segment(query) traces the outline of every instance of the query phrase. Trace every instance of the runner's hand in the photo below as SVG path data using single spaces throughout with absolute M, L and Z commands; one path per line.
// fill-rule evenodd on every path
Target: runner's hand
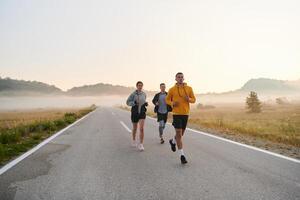
M 143 105 L 148 106 L 148 102 L 144 102 L 146 103 Z

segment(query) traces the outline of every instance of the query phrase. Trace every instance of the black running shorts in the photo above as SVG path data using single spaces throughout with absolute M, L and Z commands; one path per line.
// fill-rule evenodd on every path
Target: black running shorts
M 165 124 L 167 122 L 168 114 L 168 113 L 163 114 L 161 113 L 157 113 L 157 120 L 158 122 L 163 120 Z
M 132 123 L 138 123 L 140 119 L 145 119 L 146 117 L 146 113 L 131 113 L 131 119 Z
M 186 115 L 173 115 L 173 121 L 172 125 L 173 125 L 175 129 L 181 129 L 185 130 L 187 126 L 188 118 L 190 116 Z

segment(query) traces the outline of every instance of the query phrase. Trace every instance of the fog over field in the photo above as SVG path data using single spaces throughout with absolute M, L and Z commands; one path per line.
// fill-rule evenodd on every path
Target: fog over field
M 113 96 L 85 97 L 76 97 L 58 96 L 48 97 L 0 97 L 0 110 L 16 110 L 25 109 L 48 108 L 76 108 L 89 106 L 93 104 L 100 106 L 113 106 L 123 104 L 125 104 L 126 98 L 125 96 Z
M 85 96 L 81 97 L 61 96 L 37 96 L 33 97 L 29 96 L 23 97 L 0 97 L 0 110 L 20 110 L 24 109 L 53 108 L 77 108 L 89 106 L 93 104 L 100 106 L 107 106 L 111 107 L 114 106 L 125 105 L 126 103 L 127 96 L 123 95 L 105 95 L 101 96 Z M 236 104 L 245 104 L 247 93 L 242 94 L 233 94 L 229 95 L 215 94 L 207 94 L 197 95 L 197 100 L 196 104 L 200 103 L 205 105 Z M 276 95 L 261 95 L 259 97 L 262 102 L 270 104 L 274 104 L 276 103 L 275 99 L 282 96 Z M 295 96 L 286 96 L 286 99 L 291 103 L 300 103 L 300 96 L 293 95 Z M 147 100 L 150 104 L 154 95 L 148 95 Z

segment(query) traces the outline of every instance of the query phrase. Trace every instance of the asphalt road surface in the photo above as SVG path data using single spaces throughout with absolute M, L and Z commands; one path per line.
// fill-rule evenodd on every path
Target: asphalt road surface
M 99 108 L 76 124 L 68 129 L 45 145 L 0 175 L 0 200 L 15 199 L 21 200 L 52 199 L 62 200 L 66 199 L 79 200 L 84 199 L 89 200 L 93 199 L 102 200 L 118 199 L 122 200 L 177 199 L 241 200 L 245 199 L 254 200 L 291 200 L 300 199 L 300 163 L 295 160 L 280 157 L 216 138 L 190 130 L 186 132 L 184 139 L 184 149 L 189 162 L 186 166 L 180 164 L 178 152 L 171 152 L 168 142 L 162 145 L 159 143 L 157 122 L 150 118 L 146 118 L 145 131 L 145 151 L 141 152 L 130 146 L 130 134 L 127 127 L 131 128 L 129 112 L 111 108 Z M 165 138 L 171 138 L 174 133 L 172 126 L 168 124 L 165 133 Z

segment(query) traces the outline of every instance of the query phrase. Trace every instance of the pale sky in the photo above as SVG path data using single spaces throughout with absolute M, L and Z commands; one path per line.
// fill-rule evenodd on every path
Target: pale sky
M 99 83 L 99 82 L 132 86 L 139 80 L 143 80 L 145 89 L 157 90 L 160 82 L 165 82 L 169 86 L 173 85 L 175 72 L 181 71 L 185 74 L 186 82 L 193 87 L 195 92 L 202 93 L 211 91 L 220 92 L 237 89 L 243 85 L 248 79 L 263 77 L 286 80 L 295 80 L 300 78 L 300 0 L 209 0 L 111 0 L 107 1 L 69 0 L 0 0 L 0 76 L 29 80 L 36 80 L 55 85 L 65 90 L 75 86 Z

